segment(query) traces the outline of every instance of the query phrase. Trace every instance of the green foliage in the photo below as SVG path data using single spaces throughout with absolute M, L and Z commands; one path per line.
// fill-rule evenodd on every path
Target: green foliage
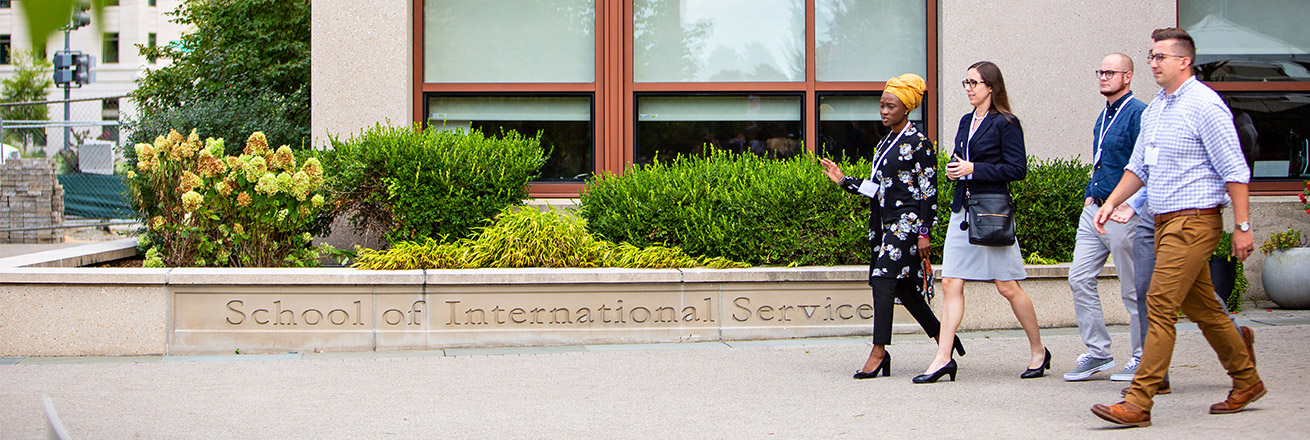
M 1236 261 L 1235 277 L 1233 290 L 1225 301 L 1225 306 L 1228 311 L 1232 313 L 1240 312 L 1241 307 L 1241 299 L 1245 295 L 1249 288 L 1249 281 L 1245 275 L 1243 262 Z M 1228 232 L 1223 232 L 1215 250 L 1212 255 L 1212 258 L 1220 258 L 1230 262 L 1235 261 L 1236 257 L 1232 255 L 1232 233 Z
M 1012 182 L 1009 187 L 1016 204 L 1015 218 L 1017 238 L 1022 250 L 1031 254 L 1035 253 L 1049 260 L 1071 261 L 1076 239 L 1076 233 L 1084 202 L 1084 191 L 1089 181 L 1091 166 L 1072 159 L 1041 159 L 1032 156 L 1028 157 L 1029 169 L 1026 179 L 1018 182 Z M 933 247 L 940 250 L 943 244 L 950 215 L 950 205 L 954 195 L 955 183 L 947 180 L 944 171 L 938 174 L 939 223 L 932 233 Z M 939 155 L 938 169 L 945 170 L 947 158 Z M 940 262 L 940 252 L 934 252 L 934 262 Z
M 385 233 L 391 243 L 437 238 L 443 241 L 461 239 L 508 206 L 521 204 L 528 196 L 527 183 L 538 174 L 545 161 L 539 133 L 536 137 L 526 137 L 515 132 L 502 133 L 500 137 L 489 137 L 477 130 L 452 132 L 432 128 L 426 129 L 377 125 L 345 141 L 331 139 L 332 150 L 325 152 L 330 188 L 337 201 L 337 213 L 349 216 L 357 230 Z
M 1290 227 L 1287 231 L 1274 233 L 1262 244 L 1260 248 L 1263 254 L 1268 254 L 1272 252 L 1284 250 L 1303 246 L 1302 231 Z
M 179 45 L 162 45 L 151 48 L 138 45 L 141 54 L 147 57 L 170 59 L 172 64 L 149 72 L 137 81 L 137 89 L 130 94 L 138 106 L 139 118 L 126 123 L 134 131 L 127 143 L 150 142 L 149 136 L 169 127 L 183 126 L 196 127 L 209 134 L 230 139 L 240 139 L 257 127 L 262 129 L 273 145 L 285 144 L 298 148 L 310 144 L 310 0 L 185 0 L 171 14 L 174 18 L 170 21 L 192 30 L 182 36 Z
M 135 171 L 126 176 L 134 207 L 146 223 L 146 237 L 138 241 L 146 250 L 146 267 L 272 267 L 316 265 L 321 249 L 310 247 L 313 234 L 324 222 L 320 214 L 329 208 L 321 189 L 323 182 L 322 166 L 317 158 L 297 160 L 289 147 L 269 148 L 262 133 L 257 132 L 250 136 L 242 156 L 227 156 L 223 139 L 209 138 L 202 142 L 194 129 L 186 139 L 175 130 L 152 143 L 135 145 Z
M 444 243 L 428 237 L 420 241 L 398 241 L 388 251 L 361 250 L 355 267 L 374 270 L 390 270 L 458 268 L 581 267 L 671 268 L 708 266 L 718 268 L 747 266 L 721 258 L 694 258 L 675 248 L 655 246 L 642 249 L 627 243 L 616 244 L 598 239 L 586 231 L 586 221 L 551 210 L 544 212 L 529 208 L 519 209 L 507 207 L 498 215 L 491 226 L 477 228 L 477 236 Z
M 28 35 L 33 47 L 46 47 L 47 39 L 56 31 L 61 29 L 69 23 L 74 4 L 78 0 L 29 0 L 22 2 L 22 8 L 12 8 L 22 12 L 24 21 L 28 29 Z M 101 23 L 103 7 L 109 2 L 106 0 L 86 0 L 90 3 L 93 16 L 92 23 Z
M 48 90 L 54 85 L 52 77 L 52 65 L 49 61 L 35 56 L 27 51 L 12 51 L 12 58 L 14 69 L 13 74 L 0 81 L 0 101 L 7 103 L 45 101 L 48 97 Z M 20 120 L 33 121 L 49 119 L 49 107 L 45 104 L 0 107 L 0 119 L 8 121 Z M 35 139 L 44 139 L 44 128 L 6 129 L 4 142 L 13 145 L 23 145 L 28 134 L 32 134 Z
M 1031 252 L 1028 256 L 1024 258 L 1024 263 L 1031 265 L 1050 265 L 1057 264 L 1060 262 L 1056 259 L 1046 258 L 1041 256 L 1035 252 Z
M 579 214 L 587 219 L 589 229 L 600 237 L 641 247 L 656 245 L 679 247 L 691 254 L 725 258 L 760 265 L 827 265 L 868 263 L 866 228 L 869 209 L 867 197 L 853 197 L 836 187 L 824 174 L 812 155 L 803 155 L 784 160 L 765 159 L 754 155 L 712 150 L 706 157 L 680 156 L 669 162 L 657 160 L 650 165 L 629 168 L 623 176 L 607 176 L 589 182 L 587 191 L 582 194 Z M 869 162 L 842 163 L 843 170 L 853 175 L 868 174 Z

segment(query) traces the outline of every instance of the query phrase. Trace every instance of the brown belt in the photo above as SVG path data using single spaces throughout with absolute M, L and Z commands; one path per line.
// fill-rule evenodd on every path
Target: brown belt
M 1220 214 L 1220 208 L 1216 207 L 1215 208 L 1201 209 L 1185 209 L 1166 213 L 1156 214 L 1154 219 L 1156 224 L 1159 225 L 1163 224 L 1176 217 L 1189 216 L 1216 215 Z

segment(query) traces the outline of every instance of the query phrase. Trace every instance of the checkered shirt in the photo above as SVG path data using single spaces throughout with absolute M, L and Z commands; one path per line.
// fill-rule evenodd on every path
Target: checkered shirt
M 1215 207 L 1226 203 L 1226 182 L 1249 183 L 1250 171 L 1240 146 L 1231 112 L 1216 92 L 1193 77 L 1187 80 L 1174 94 L 1166 94 L 1162 89 L 1142 113 L 1141 130 L 1127 168 L 1148 184 L 1149 208 L 1154 215 L 1192 208 L 1203 209 Z M 1158 160 L 1155 166 L 1145 165 L 1145 151 L 1152 146 L 1158 148 Z

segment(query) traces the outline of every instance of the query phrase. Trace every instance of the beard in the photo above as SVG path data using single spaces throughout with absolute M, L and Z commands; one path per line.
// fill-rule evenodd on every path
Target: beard
M 1127 86 L 1121 84 L 1111 90 L 1107 91 L 1101 91 L 1102 95 L 1107 97 L 1112 96 L 1121 92 L 1127 88 Z

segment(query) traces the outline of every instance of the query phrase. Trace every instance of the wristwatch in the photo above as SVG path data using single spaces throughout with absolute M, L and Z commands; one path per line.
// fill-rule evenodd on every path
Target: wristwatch
M 1236 224 L 1236 227 L 1239 231 L 1244 232 L 1248 232 L 1251 230 L 1251 226 L 1249 222 L 1241 222 Z

